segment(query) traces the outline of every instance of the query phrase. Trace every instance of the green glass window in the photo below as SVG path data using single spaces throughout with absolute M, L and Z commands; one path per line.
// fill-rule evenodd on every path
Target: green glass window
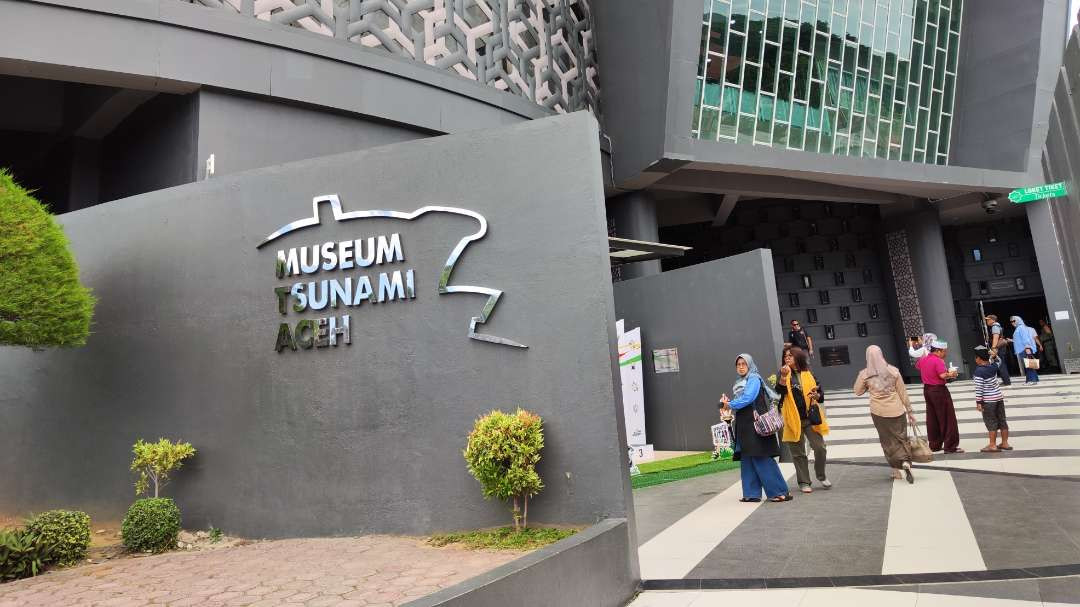
M 766 145 L 817 152 L 947 164 L 964 0 L 703 0 L 702 34 L 691 129 L 694 137 L 711 140 Z

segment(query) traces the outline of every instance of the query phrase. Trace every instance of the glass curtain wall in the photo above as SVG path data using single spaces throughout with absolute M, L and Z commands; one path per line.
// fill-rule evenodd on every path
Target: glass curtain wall
M 704 0 L 702 36 L 691 134 L 699 139 L 765 145 L 817 152 L 947 165 L 954 96 L 963 0 Z

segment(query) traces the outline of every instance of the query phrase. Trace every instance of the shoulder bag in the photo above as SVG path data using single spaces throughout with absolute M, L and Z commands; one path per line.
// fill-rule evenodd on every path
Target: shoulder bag
M 921 463 L 929 463 L 933 461 L 933 455 L 925 438 L 921 436 L 917 424 L 912 424 L 909 419 L 909 426 L 911 430 L 911 434 L 908 438 L 912 462 Z
M 769 399 L 765 398 L 763 390 L 753 404 L 754 426 L 755 432 L 760 436 L 766 437 L 776 435 L 784 426 L 782 418 L 776 406 L 769 402 Z

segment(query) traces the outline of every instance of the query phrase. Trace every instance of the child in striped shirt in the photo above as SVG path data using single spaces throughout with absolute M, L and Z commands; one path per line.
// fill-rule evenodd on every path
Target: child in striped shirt
M 1004 397 L 999 386 L 998 367 L 990 361 L 991 356 L 986 346 L 979 346 L 975 349 L 975 361 L 977 366 L 973 374 L 977 410 L 981 412 L 984 423 L 989 433 L 989 444 L 979 451 L 986 452 L 1010 451 L 1014 448 L 1007 442 L 1009 434 L 1005 411 Z M 997 444 L 997 435 L 1000 430 L 1002 442 Z

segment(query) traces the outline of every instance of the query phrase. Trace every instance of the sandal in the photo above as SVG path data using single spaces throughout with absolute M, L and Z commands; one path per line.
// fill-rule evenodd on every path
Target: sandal
M 794 497 L 790 494 L 785 494 L 787 495 L 774 497 L 769 499 L 770 502 L 778 503 L 783 502 L 791 501 Z
M 744 497 L 739 499 L 739 502 L 749 503 L 750 502 L 759 502 L 762 500 L 759 498 L 754 498 Z
M 1010 446 L 1006 446 L 999 444 L 998 449 L 1006 451 L 1012 451 L 1014 447 Z
M 996 447 L 991 447 L 987 446 L 987 447 L 982 448 L 981 447 L 980 452 L 989 453 L 996 453 L 1000 451 L 1000 449 Z

